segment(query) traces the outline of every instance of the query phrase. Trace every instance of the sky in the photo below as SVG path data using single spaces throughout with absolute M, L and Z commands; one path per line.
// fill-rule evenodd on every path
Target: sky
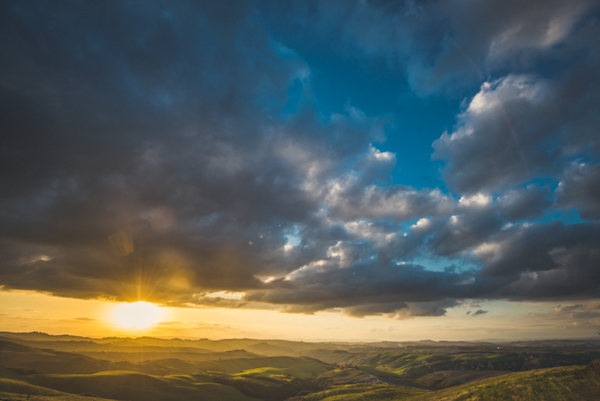
M 39 331 L 97 336 L 133 334 L 111 322 L 110 309 L 122 302 L 148 301 L 163 307 L 165 319 L 141 334 L 195 338 L 253 337 L 316 340 L 510 339 L 596 337 L 600 324 L 600 2 L 591 0 L 315 1 L 6 1 L 0 4 L 0 329 L 15 331 Z

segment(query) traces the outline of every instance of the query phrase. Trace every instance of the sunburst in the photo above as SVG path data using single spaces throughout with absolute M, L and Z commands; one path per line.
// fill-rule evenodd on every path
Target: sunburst
M 113 309 L 112 316 L 113 322 L 118 326 L 133 330 L 141 330 L 150 328 L 161 321 L 163 316 L 163 311 L 158 305 L 143 301 L 128 303 L 123 303 L 118 305 Z

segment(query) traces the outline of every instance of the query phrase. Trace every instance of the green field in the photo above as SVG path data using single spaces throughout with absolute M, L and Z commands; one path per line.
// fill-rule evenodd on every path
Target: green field
M 302 400 L 307 401 L 374 400 L 437 401 L 501 401 L 505 400 L 542 401 L 588 401 L 597 399 L 600 392 L 600 375 L 593 372 L 588 366 L 570 366 L 511 373 L 492 378 L 484 379 L 467 384 L 441 390 L 424 390 L 400 386 L 392 386 L 385 384 L 373 384 L 347 383 L 342 376 L 329 373 L 321 378 L 326 380 L 335 377 L 339 380 L 337 384 L 331 380 L 328 389 L 305 396 Z M 349 380 L 360 380 L 359 374 L 355 371 Z
M 288 357 L 264 357 L 260 358 L 250 358 L 230 360 L 221 360 L 201 362 L 196 365 L 203 371 L 215 371 L 227 373 L 238 373 L 245 372 L 250 373 L 253 371 L 257 373 L 262 369 L 269 368 L 273 372 L 279 372 L 276 374 L 287 374 L 301 378 L 307 378 L 316 376 L 330 369 L 330 365 L 325 363 L 307 359 Z
M 409 398 L 410 401 L 494 401 L 498 400 L 533 401 L 589 401 L 598 399 L 600 392 L 600 376 L 592 372 L 588 367 L 580 366 L 570 366 L 536 370 L 508 374 L 460 386 L 437 391 L 419 396 Z
M 187 378 L 154 376 L 136 372 L 120 371 L 110 371 L 91 374 L 63 375 L 59 374 L 49 375 L 32 375 L 27 378 L 28 383 L 73 394 L 88 394 L 104 398 L 137 401 L 152 400 L 175 401 L 181 401 L 200 398 L 206 400 L 218 400 L 247 401 L 253 399 L 244 395 L 235 388 L 201 380 L 197 382 L 193 376 Z

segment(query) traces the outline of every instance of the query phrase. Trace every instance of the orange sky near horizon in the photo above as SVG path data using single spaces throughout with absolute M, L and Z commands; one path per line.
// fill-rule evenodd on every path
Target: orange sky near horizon
M 167 338 L 207 338 L 211 339 L 238 338 L 279 339 L 313 341 L 403 341 L 428 339 L 435 340 L 481 340 L 500 339 L 504 340 L 558 338 L 594 337 L 596 322 L 575 320 L 563 307 L 541 303 L 519 304 L 504 302 L 486 303 L 485 307 L 488 312 L 477 316 L 464 316 L 480 306 L 473 303 L 450 309 L 444 317 L 424 317 L 401 320 L 382 316 L 370 316 L 362 318 L 350 317 L 336 311 L 319 312 L 312 315 L 284 313 L 271 310 L 212 308 L 162 308 L 162 317 L 158 323 L 145 329 L 128 328 L 117 325 L 112 316 L 116 307 L 123 304 L 100 300 L 85 300 L 57 297 L 29 291 L 0 291 L 0 330 L 16 332 L 38 331 L 56 335 L 67 334 L 91 337 L 125 336 L 130 337 L 151 336 Z

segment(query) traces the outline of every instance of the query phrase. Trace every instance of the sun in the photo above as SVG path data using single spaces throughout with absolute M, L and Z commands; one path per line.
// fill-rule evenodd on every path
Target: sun
M 112 320 L 117 325 L 128 329 L 141 330 L 149 328 L 158 323 L 162 320 L 163 312 L 157 305 L 143 301 L 131 303 L 123 303 L 116 306 L 112 312 Z

